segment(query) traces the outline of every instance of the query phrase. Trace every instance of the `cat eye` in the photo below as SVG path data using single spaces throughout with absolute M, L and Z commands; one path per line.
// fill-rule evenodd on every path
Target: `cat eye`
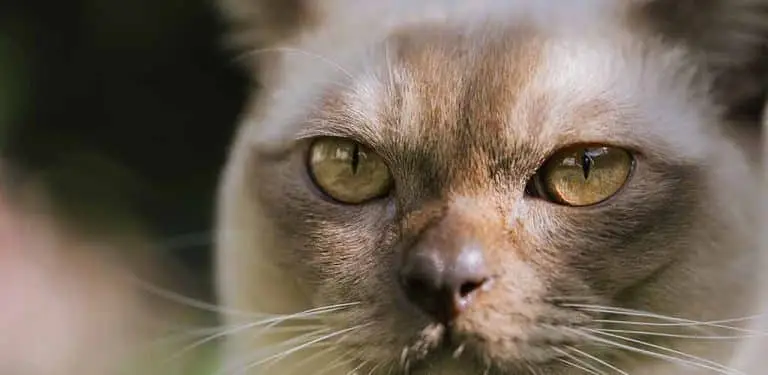
M 542 167 L 532 181 L 532 188 L 534 193 L 555 203 L 571 206 L 588 206 L 600 203 L 614 196 L 625 184 L 629 178 L 634 165 L 634 159 L 630 152 L 620 148 L 612 147 L 582 147 L 565 148 L 552 156 Z
M 308 160 L 308 169 L 314 182 L 320 190 L 331 198 L 340 202 L 350 204 L 359 204 L 388 195 L 393 186 L 393 178 L 388 167 L 380 156 L 361 144 L 347 139 L 331 137 L 321 137 L 311 143 Z

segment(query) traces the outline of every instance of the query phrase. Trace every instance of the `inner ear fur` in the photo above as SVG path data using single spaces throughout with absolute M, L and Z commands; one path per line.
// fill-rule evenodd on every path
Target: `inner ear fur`
M 768 96 L 768 0 L 646 0 L 641 6 L 641 10 L 656 31 L 669 40 L 687 45 L 700 60 L 712 81 L 712 94 L 719 105 L 723 106 L 727 119 L 736 123 L 760 128 L 761 120 Z

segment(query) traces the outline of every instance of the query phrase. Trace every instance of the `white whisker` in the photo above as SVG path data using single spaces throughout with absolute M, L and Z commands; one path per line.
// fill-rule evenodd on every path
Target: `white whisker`
M 232 373 L 238 373 L 238 371 L 248 371 L 242 369 L 267 355 L 277 355 L 281 353 L 271 354 L 275 350 L 284 347 L 293 348 L 296 344 L 300 345 L 310 339 L 320 337 L 333 330 L 331 328 L 327 327 L 322 330 L 311 332 L 284 340 L 271 345 L 261 347 L 253 353 L 247 359 L 239 361 L 241 364 L 230 366 L 229 370 L 225 369 L 221 369 L 216 375 L 222 375 Z M 312 347 L 323 347 L 325 343 L 318 343 Z M 329 349 L 333 350 L 335 348 L 329 345 L 325 350 Z M 267 368 L 273 365 L 273 362 L 264 367 Z
M 346 69 L 336 62 L 326 57 L 316 53 L 296 48 L 282 46 L 284 47 L 274 47 L 250 50 L 238 57 L 241 58 L 263 53 L 274 52 L 290 52 L 302 54 L 321 61 L 328 64 L 344 74 L 347 78 L 352 79 L 355 77 Z
M 271 361 L 278 361 L 294 353 L 312 346 L 313 345 L 344 334 L 367 326 L 367 323 L 362 325 L 358 325 L 338 331 L 334 332 L 312 340 L 288 350 L 268 357 L 250 364 L 246 366 L 239 371 L 235 374 L 242 374 L 251 369 L 262 365 Z
M 597 368 L 593 365 L 577 357 L 572 354 L 567 352 L 564 350 L 554 347 L 553 349 L 557 352 L 567 357 L 571 360 L 578 364 L 583 366 L 587 369 L 592 370 L 595 374 L 600 375 L 606 375 L 605 373 Z
M 591 301 L 598 301 L 600 298 L 593 296 L 572 296 L 564 295 L 562 296 L 553 296 L 544 298 L 545 301 L 558 303 L 568 301 L 580 301 L 584 302 Z
M 723 369 L 727 371 L 732 371 L 733 369 L 719 363 L 679 351 L 643 341 L 611 333 L 601 332 L 595 329 L 584 328 L 585 331 L 587 331 L 631 342 L 638 344 L 643 345 L 656 349 L 682 356 L 695 361 L 700 361 L 709 365 Z
M 661 327 L 691 327 L 696 328 L 696 326 L 706 326 L 716 328 L 720 328 L 729 330 L 762 333 L 759 331 L 753 331 L 743 328 L 725 325 L 722 323 L 731 323 L 743 321 L 747 321 L 753 319 L 758 319 L 753 316 L 749 317 L 729 319 L 705 321 L 698 321 L 679 318 L 672 318 L 676 320 L 679 319 L 683 321 L 679 323 L 665 323 L 653 322 L 631 321 L 614 320 L 604 319 L 598 319 L 592 321 L 599 323 L 618 324 Z
M 369 371 L 367 374 L 367 375 L 371 375 L 375 373 L 377 369 L 381 366 L 381 363 L 374 365 Z M 391 368 L 390 371 L 391 373 Z
M 330 363 L 321 371 L 316 373 L 316 375 L 323 375 L 334 369 L 352 362 L 356 359 L 352 358 L 342 359 L 341 357 L 336 360 Z
M 354 358 L 347 358 L 350 354 L 354 352 L 354 349 L 349 349 L 341 354 L 334 360 L 326 364 L 326 367 L 318 373 L 318 375 L 323 374 L 337 367 L 345 364 L 354 360 Z
M 214 340 L 231 335 L 257 327 L 262 326 L 266 326 L 258 332 L 260 334 L 267 330 L 274 328 L 274 326 L 292 319 L 306 319 L 313 316 L 338 311 L 355 304 L 347 303 L 321 307 L 308 310 L 293 314 L 278 316 L 242 325 L 227 329 L 199 340 L 181 349 L 175 354 L 170 357 L 167 361 L 171 361 L 177 359 L 189 351 Z
M 526 362 L 525 365 L 530 374 L 531 375 L 538 375 L 538 373 L 534 367 L 529 363 Z
M 674 317 L 648 312 L 636 310 L 613 307 L 574 304 L 566 304 L 567 307 L 579 308 L 585 311 L 597 312 L 631 316 L 652 318 L 676 323 L 667 323 L 637 322 L 649 325 L 670 326 L 703 326 L 727 329 L 747 333 L 754 333 L 751 330 L 719 324 L 723 322 L 729 322 L 744 321 L 748 319 L 755 319 L 759 316 L 753 316 L 741 318 L 713 321 L 709 322 L 705 321 L 697 321 L 689 319 Z M 617 320 L 595 320 L 595 322 L 614 323 L 622 322 Z
M 146 344 L 151 347 L 177 342 L 200 336 L 206 337 L 219 334 L 227 330 L 232 330 L 237 331 L 237 327 L 207 327 L 175 333 L 173 333 L 163 337 L 157 338 Z M 313 329 L 319 329 L 325 327 L 320 325 L 303 325 L 299 326 L 277 327 L 270 330 L 270 333 L 279 333 L 302 332 Z
M 260 348 L 256 353 L 260 356 L 264 352 L 268 350 L 277 349 L 286 346 L 290 348 L 297 344 L 300 344 L 307 341 L 308 339 L 312 339 L 320 337 L 326 333 L 331 331 L 331 328 L 327 327 L 321 330 L 310 332 L 302 335 L 296 336 L 286 340 L 270 346 Z M 261 368 L 262 372 L 267 372 L 265 371 L 280 361 L 273 361 L 266 364 Z
M 602 332 L 631 334 L 638 335 L 652 336 L 690 339 L 713 340 L 735 340 L 753 338 L 768 337 L 768 334 L 761 334 L 720 336 L 714 335 L 702 335 L 704 336 L 667 333 L 632 330 L 614 329 L 604 329 L 596 329 Z
M 611 369 L 620 374 L 625 375 L 629 375 L 628 373 L 620 369 L 604 360 L 601 359 L 593 355 L 572 346 L 569 346 L 568 349 L 583 356 L 592 360 L 602 365 L 607 368 Z
M 301 369 L 305 365 L 310 362 L 329 353 L 338 349 L 334 346 L 330 346 L 326 348 L 321 350 L 320 350 L 313 354 L 291 365 L 295 369 Z
M 165 289 L 142 280 L 133 273 L 127 272 L 129 280 L 145 291 L 172 302 L 201 310 L 224 315 L 237 316 L 252 318 L 262 318 L 266 314 L 237 310 L 219 306 L 195 299 L 170 290 Z
M 356 372 L 369 363 L 368 361 L 363 361 L 357 366 L 350 370 L 346 375 L 355 375 L 356 373 Z
M 595 371 L 578 364 L 568 360 L 561 358 L 557 358 L 558 361 L 562 363 L 577 369 L 581 370 L 586 373 L 593 375 L 602 375 L 599 373 L 595 372 Z
M 633 347 L 633 346 L 598 337 L 583 331 L 591 331 L 583 328 L 581 329 L 569 329 L 576 334 L 581 335 L 593 341 L 601 343 L 621 349 L 677 363 L 684 365 L 697 367 L 711 370 L 724 375 L 746 375 L 717 363 L 671 349 L 637 340 L 629 339 L 616 335 L 609 334 L 591 330 L 592 331 L 599 334 L 613 336 L 620 339 L 655 348 L 663 351 L 670 352 L 690 359 L 685 359 L 666 354 L 654 352 L 649 350 Z

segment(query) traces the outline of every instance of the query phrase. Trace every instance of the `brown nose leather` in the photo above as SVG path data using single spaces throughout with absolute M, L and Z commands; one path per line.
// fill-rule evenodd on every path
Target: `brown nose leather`
M 447 325 L 469 307 L 475 294 L 489 281 L 489 277 L 482 248 L 474 242 L 456 241 L 436 241 L 428 236 L 425 240 L 418 243 L 412 248 L 405 252 L 400 274 L 401 285 L 410 302 L 439 322 Z

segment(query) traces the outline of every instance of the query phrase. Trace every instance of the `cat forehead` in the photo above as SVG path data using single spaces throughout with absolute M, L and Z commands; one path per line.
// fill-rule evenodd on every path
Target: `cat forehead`
M 358 72 L 352 74 L 344 84 L 326 86 L 312 116 L 321 120 L 305 123 L 299 131 L 300 136 L 325 135 L 353 136 L 374 143 L 385 143 L 394 139 L 453 147 L 467 147 L 492 140 L 493 145 L 528 149 L 535 145 L 543 152 L 574 142 L 612 143 L 682 156 L 698 157 L 705 140 L 707 120 L 701 103 L 697 101 L 692 71 L 686 66 L 683 52 L 624 36 L 612 38 L 586 35 L 568 37 L 544 34 L 525 28 L 488 28 L 472 31 L 432 26 L 401 30 L 367 55 Z
M 266 145 L 319 135 L 350 136 L 371 143 L 385 143 L 394 139 L 425 143 L 439 143 L 445 147 L 468 147 L 467 142 L 493 140 L 495 146 L 537 148 L 544 153 L 567 143 L 582 142 L 612 143 L 643 149 L 665 157 L 699 159 L 705 156 L 709 132 L 716 128 L 714 115 L 694 78 L 696 73 L 685 57 L 685 51 L 667 46 L 651 38 L 617 26 L 590 29 L 580 33 L 542 31 L 540 27 L 494 25 L 470 27 L 431 23 L 397 29 L 379 42 L 360 49 L 338 47 L 347 54 L 335 54 L 333 59 L 307 53 L 289 55 L 282 73 L 286 78 L 269 92 L 261 102 L 262 114 L 249 132 L 256 142 Z

